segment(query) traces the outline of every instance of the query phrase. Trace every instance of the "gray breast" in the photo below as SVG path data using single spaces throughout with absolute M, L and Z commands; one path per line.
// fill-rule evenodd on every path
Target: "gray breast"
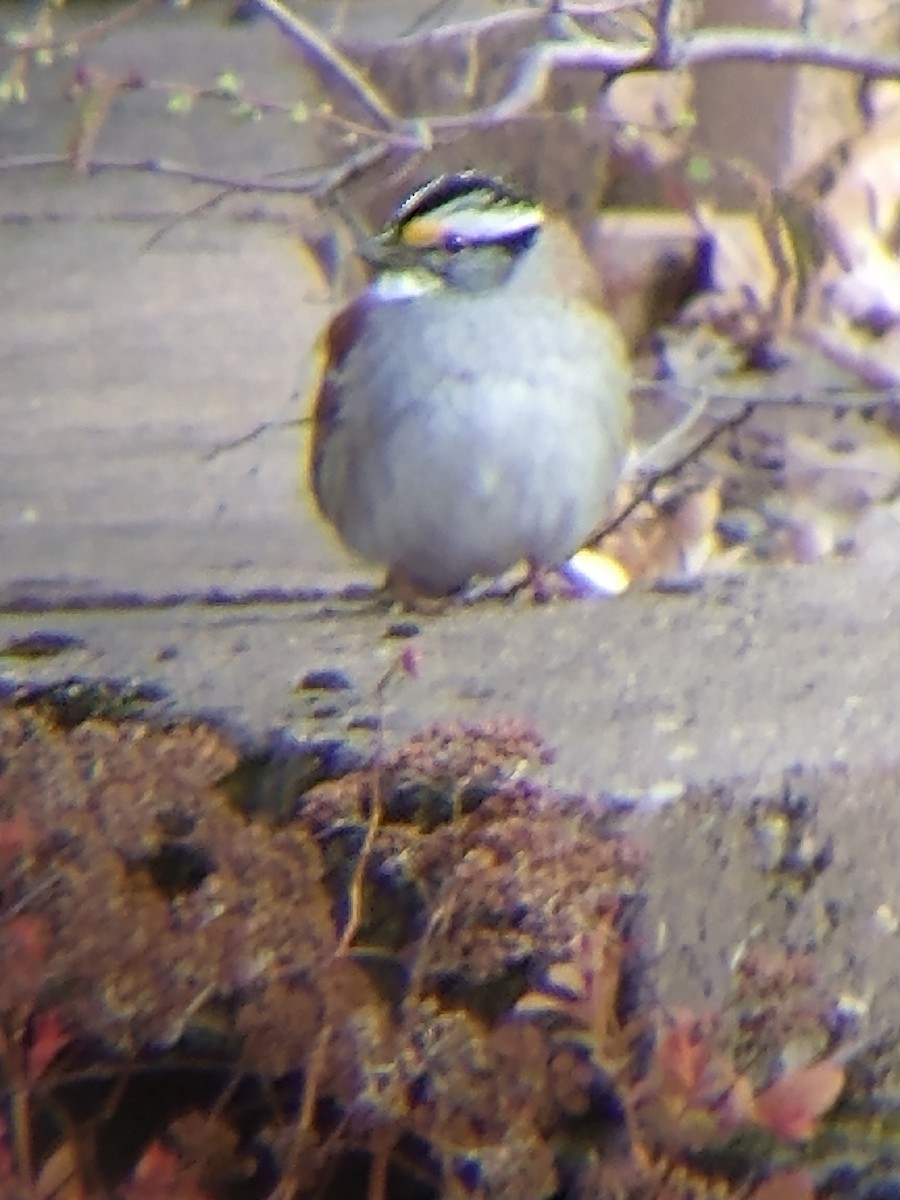
M 478 297 L 438 293 L 378 306 L 367 316 L 365 335 L 349 355 L 337 380 L 339 417 L 323 472 L 336 474 L 326 510 L 346 542 L 365 558 L 400 568 L 430 592 L 452 591 L 473 575 L 496 575 L 524 557 L 546 566 L 564 562 L 602 518 L 621 468 L 628 428 L 628 371 L 619 334 L 609 319 L 583 304 L 492 293 Z

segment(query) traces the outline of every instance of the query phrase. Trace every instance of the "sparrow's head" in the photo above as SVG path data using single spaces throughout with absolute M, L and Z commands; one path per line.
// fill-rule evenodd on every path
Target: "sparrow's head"
M 540 206 L 524 198 L 493 177 L 472 171 L 441 176 L 416 191 L 399 207 L 385 229 L 362 245 L 361 254 L 380 274 L 377 286 L 397 295 L 432 290 L 443 287 L 478 292 L 504 283 L 538 239 L 545 217 Z

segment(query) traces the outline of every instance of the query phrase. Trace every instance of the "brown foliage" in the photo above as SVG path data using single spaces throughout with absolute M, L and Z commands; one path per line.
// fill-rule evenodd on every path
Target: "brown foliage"
M 737 1184 L 695 1168 L 697 1151 L 719 1152 L 739 1129 L 757 1128 L 788 1145 L 808 1141 L 843 1087 L 844 1069 L 826 1058 L 772 1077 L 737 1065 L 734 1052 L 754 1035 L 765 1046 L 821 1019 L 809 957 L 748 952 L 738 969 L 734 1012 L 712 1016 L 636 1012 L 628 979 L 643 968 L 625 926 L 644 860 L 596 801 L 560 796 L 522 774 L 551 757 L 533 730 L 517 722 L 434 727 L 367 767 L 308 786 L 329 769 L 286 771 L 284 761 L 242 758 L 230 739 L 210 725 L 92 717 L 83 707 L 56 720 L 52 703 L 0 706 L 0 1057 L 10 1101 L 0 1140 L 0 1195 L 90 1200 L 116 1185 L 122 1200 L 209 1200 L 240 1188 L 250 1197 L 363 1196 L 343 1173 L 363 1154 L 366 1200 L 383 1200 L 401 1180 L 429 1197 L 614 1196 L 629 1200 L 746 1196 L 764 1164 L 750 1164 Z M 808 1177 L 781 1169 L 759 1184 L 751 1200 L 813 1195 Z M 141 1126 L 132 1149 L 110 1164 L 100 1150 L 118 1123 Z M 137 1080 L 145 1077 L 165 1092 L 164 1112 L 152 1118 Z M 83 1114 L 80 1090 L 103 1081 L 103 1102 Z M 259 1176 L 267 1154 L 277 1178 Z M 38 1133 L 50 1119 L 58 1124 L 53 1138 Z
M 50 712 L 27 706 L 0 708 L 0 839 L 5 851 L 3 948 L 22 968 L 0 977 L 0 1014 L 16 1014 L 23 1054 L 13 1156 L 20 1180 L 34 1176 L 28 1145 L 35 1117 L 53 1107 L 71 1075 L 51 1064 L 67 1041 L 94 1046 L 92 1067 L 110 1082 L 103 1111 L 86 1124 L 68 1105 L 66 1121 L 78 1130 L 74 1171 L 97 1181 L 97 1139 L 125 1102 L 126 1064 L 166 1057 L 190 1079 L 200 1043 L 207 1072 L 219 1063 L 228 1082 L 206 1085 L 204 1128 L 215 1129 L 210 1103 L 230 1122 L 241 1080 L 255 1079 L 266 1091 L 258 1105 L 282 1171 L 284 1196 L 324 1185 L 353 1147 L 373 1154 L 372 1179 L 398 1168 L 404 1138 L 423 1148 L 412 1171 L 451 1193 L 476 1177 L 487 1195 L 552 1194 L 558 1183 L 552 1143 L 569 1120 L 589 1117 L 604 1075 L 557 1035 L 510 1012 L 532 973 L 561 963 L 600 929 L 612 964 L 598 986 L 604 1023 L 617 994 L 622 950 L 616 928 L 622 902 L 635 891 L 641 855 L 605 828 L 603 812 L 520 779 L 523 766 L 548 758 L 534 732 L 514 722 L 432 729 L 381 763 L 295 796 L 292 820 L 249 820 L 239 811 L 260 810 L 275 766 L 248 773 L 231 741 L 211 726 L 187 722 L 165 727 L 143 720 L 82 719 L 61 727 Z M 196 1129 L 179 1145 L 171 1118 L 198 1105 L 190 1088 L 172 1102 L 165 1141 L 154 1139 L 131 1165 L 125 1196 L 197 1195 L 249 1170 L 241 1140 L 214 1151 Z M 38 1150 L 37 1167 L 64 1162 Z

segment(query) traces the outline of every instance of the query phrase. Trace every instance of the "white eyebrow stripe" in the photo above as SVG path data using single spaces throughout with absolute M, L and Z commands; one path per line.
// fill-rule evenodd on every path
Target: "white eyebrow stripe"
M 539 228 L 542 223 L 542 213 L 530 206 L 475 211 L 462 210 L 437 218 L 441 229 L 449 234 L 457 235 L 468 243 L 494 242 Z

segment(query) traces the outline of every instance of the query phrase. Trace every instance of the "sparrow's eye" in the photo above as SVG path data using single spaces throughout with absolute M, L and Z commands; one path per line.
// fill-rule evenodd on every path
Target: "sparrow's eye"
M 465 238 L 461 234 L 451 232 L 445 235 L 443 242 L 444 249 L 450 252 L 455 253 L 463 249 L 466 244 Z

